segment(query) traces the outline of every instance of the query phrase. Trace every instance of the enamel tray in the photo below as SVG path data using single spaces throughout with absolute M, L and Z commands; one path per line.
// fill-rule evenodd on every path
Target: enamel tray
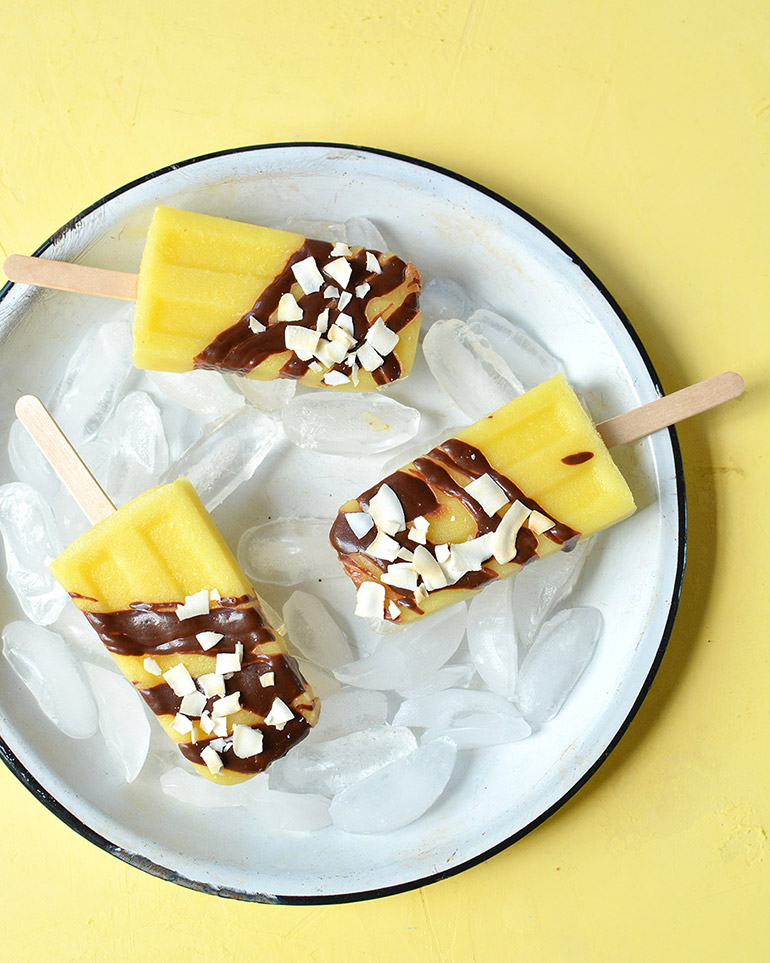
M 103 849 L 152 874 L 201 891 L 264 902 L 321 903 L 375 897 L 417 887 L 464 870 L 515 842 L 555 811 L 590 778 L 623 733 L 648 690 L 671 632 L 684 568 L 686 523 L 683 477 L 676 437 L 670 429 L 615 452 L 640 508 L 636 515 L 603 535 L 591 556 L 578 602 L 599 606 L 607 624 L 596 656 L 557 719 L 523 742 L 461 755 L 447 793 L 420 821 L 386 836 L 348 836 L 331 827 L 310 834 L 274 831 L 267 812 L 261 820 L 243 810 L 196 811 L 163 795 L 155 778 L 123 784 L 100 744 L 68 740 L 47 723 L 4 659 L 0 659 L 0 756 L 29 790 L 64 822 Z M 560 240 L 512 203 L 447 170 L 387 152 L 328 144 L 280 144 L 239 149 L 197 158 L 155 172 L 103 198 L 58 231 L 36 254 L 136 272 L 152 210 L 159 203 L 279 227 L 292 217 L 337 221 L 363 214 L 376 222 L 396 252 L 416 263 L 426 278 L 453 276 L 476 302 L 486 302 L 526 327 L 557 356 L 599 420 L 656 398 L 659 382 L 638 336 L 602 284 Z M 90 326 L 129 313 L 126 304 L 9 284 L 0 293 L 0 439 L 0 482 L 12 480 L 5 445 L 16 397 L 29 391 L 47 396 L 60 376 L 61 360 Z M 230 544 L 262 514 L 331 517 L 337 505 L 356 492 L 361 471 L 351 459 L 324 456 L 323 463 L 289 453 L 291 473 L 275 459 L 214 515 Z M 425 426 L 450 424 L 457 409 L 425 378 L 392 390 L 393 396 L 423 409 Z M 2 625 L 20 615 L 11 592 L 5 588 L 0 599 Z M 279 606 L 285 599 L 264 588 L 268 600 Z

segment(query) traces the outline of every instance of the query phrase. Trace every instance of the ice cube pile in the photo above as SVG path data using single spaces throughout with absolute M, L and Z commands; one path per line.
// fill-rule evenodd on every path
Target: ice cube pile
M 20 425 L 12 423 L 6 444 L 15 480 L 0 486 L 0 521 L 9 585 L 18 603 L 18 615 L 2 631 L 4 657 L 29 691 L 30 707 L 70 738 L 98 742 L 117 782 L 158 781 L 170 804 L 209 809 L 236 807 L 277 814 L 279 831 L 314 832 L 329 826 L 353 834 L 389 833 L 421 817 L 467 768 L 455 764 L 459 753 L 487 752 L 525 739 L 557 715 L 594 655 L 603 631 L 600 611 L 572 602 L 595 538 L 524 569 L 516 578 L 490 586 L 475 598 L 407 628 L 354 618 L 355 592 L 327 542 L 337 504 L 359 488 L 349 477 L 377 479 L 435 443 L 562 369 L 562 364 L 519 325 L 472 300 L 452 279 L 424 279 L 423 364 L 397 390 L 368 395 L 315 393 L 289 381 L 257 382 L 204 370 L 178 375 L 132 369 L 130 319 L 112 320 L 87 333 L 64 366 L 61 381 L 44 401 L 78 447 L 87 464 L 119 505 L 156 483 L 189 476 L 209 509 L 247 521 L 234 533 L 229 522 L 225 530 L 276 628 L 287 632 L 291 652 L 323 701 L 320 722 L 305 740 L 259 776 L 237 787 L 219 787 L 176 765 L 180 758 L 158 727 L 149 725 L 147 710 L 48 571 L 48 562 L 88 525 Z M 389 249 L 375 225 L 361 217 L 342 224 L 294 221 L 286 226 L 314 237 Z M 421 423 L 418 399 L 427 390 L 442 409 Z M 282 484 L 282 480 L 313 471 L 305 491 Z

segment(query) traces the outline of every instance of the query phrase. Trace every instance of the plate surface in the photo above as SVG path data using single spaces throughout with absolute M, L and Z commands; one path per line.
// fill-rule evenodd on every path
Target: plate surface
M 242 810 L 195 811 L 163 795 L 155 778 L 126 786 L 95 739 L 74 743 L 48 725 L 5 661 L 0 658 L 0 754 L 12 771 L 60 818 L 95 843 L 146 871 L 207 892 L 271 902 L 329 902 L 383 895 L 424 884 L 467 868 L 515 841 L 553 812 L 589 778 L 621 735 L 647 691 L 671 631 L 684 566 L 685 520 L 683 480 L 675 433 L 668 430 L 615 453 L 640 508 L 635 516 L 601 536 L 576 601 L 600 607 L 607 624 L 596 656 L 558 717 L 524 742 L 463 755 L 446 794 L 421 820 L 393 834 L 368 837 L 346 835 L 331 827 L 311 834 L 276 832 Z M 603 286 L 558 239 L 510 203 L 453 174 L 402 156 L 336 145 L 295 144 L 248 148 L 195 159 L 156 173 L 115 192 L 73 220 L 39 249 L 45 256 L 136 272 L 153 207 L 159 203 L 280 227 L 291 217 L 337 221 L 361 214 L 373 219 L 397 253 L 414 261 L 426 278 L 455 277 L 476 303 L 485 302 L 524 327 L 564 362 L 568 377 L 585 396 L 597 421 L 657 397 L 658 379 L 638 338 Z M 48 397 L 61 374 L 61 362 L 91 325 L 128 315 L 126 306 L 94 298 L 9 285 L 0 294 L 0 342 L 4 377 L 0 386 L 0 431 L 5 439 L 18 394 L 29 392 Z M 260 467 L 255 478 L 213 515 L 234 548 L 239 533 L 268 515 L 332 516 L 337 504 L 375 480 L 351 459 L 315 457 L 283 445 Z M 387 393 L 423 410 L 422 438 L 457 421 L 457 409 L 421 376 L 418 365 L 413 378 Z M 3 624 L 20 614 L 8 590 L 0 600 Z M 291 591 L 258 586 L 277 607 Z M 0 481 L 13 479 L 3 444 Z

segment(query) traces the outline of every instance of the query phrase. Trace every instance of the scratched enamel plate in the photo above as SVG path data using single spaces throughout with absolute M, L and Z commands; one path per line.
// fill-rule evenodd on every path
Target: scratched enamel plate
M 326 902 L 377 896 L 424 884 L 469 867 L 521 837 L 562 804 L 589 778 L 625 729 L 651 683 L 671 630 L 684 563 L 684 491 L 675 434 L 666 430 L 615 453 L 640 508 L 635 516 L 603 534 L 590 559 L 577 602 L 600 607 L 607 625 L 596 656 L 560 714 L 527 741 L 463 754 L 445 795 L 424 817 L 402 830 L 382 836 L 349 836 L 332 827 L 313 833 L 279 832 L 271 826 L 270 812 L 256 816 L 242 809 L 196 811 L 162 794 L 158 780 L 162 764 L 152 757 L 134 785 L 122 783 L 98 736 L 82 742 L 66 739 L 44 719 L 4 659 L 0 661 L 0 753 L 13 772 L 57 815 L 96 844 L 148 872 L 211 893 L 274 902 Z M 601 284 L 555 237 L 510 203 L 446 171 L 391 154 L 330 145 L 280 145 L 227 152 L 172 166 L 115 192 L 75 219 L 39 249 L 45 256 L 136 272 L 153 207 L 158 203 L 279 227 L 292 217 L 337 221 L 364 214 L 378 225 L 395 251 L 416 264 L 426 278 L 453 276 L 476 302 L 486 302 L 524 326 L 565 362 L 568 377 L 587 398 L 598 421 L 657 397 L 657 378 L 637 336 Z M 90 327 L 128 313 L 125 304 L 53 291 L 33 291 L 16 284 L 3 289 L 0 312 L 3 377 L 0 381 L 0 481 L 12 480 L 5 444 L 16 398 L 24 391 L 47 396 L 61 374 L 61 361 Z M 285 443 L 241 490 L 213 514 L 230 544 L 264 515 L 332 516 L 337 506 L 378 478 L 376 465 L 334 456 L 311 457 Z M 453 408 L 417 363 L 413 376 L 387 393 L 422 410 L 426 438 L 451 420 Z M 21 615 L 8 589 L 1 598 L 3 624 Z M 290 592 L 264 587 L 269 601 L 279 607 Z

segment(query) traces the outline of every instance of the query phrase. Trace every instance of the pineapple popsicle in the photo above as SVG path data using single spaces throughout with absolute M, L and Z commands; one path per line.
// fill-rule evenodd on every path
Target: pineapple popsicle
M 421 321 L 419 302 L 421 279 L 416 267 L 393 254 L 309 239 L 297 234 L 181 210 L 157 207 L 151 223 L 139 273 L 134 324 L 134 365 L 139 368 L 181 372 L 197 368 L 214 369 L 260 380 L 291 378 L 309 386 L 369 391 L 407 375 L 413 363 Z
M 331 542 L 358 591 L 356 614 L 403 623 L 412 621 L 472 596 L 490 581 L 511 576 L 531 560 L 574 547 L 578 539 L 597 532 L 634 513 L 635 505 L 630 491 L 594 425 L 562 375 L 557 375 L 462 431 L 341 507 L 331 531 Z
M 51 564 L 51 569 L 104 642 L 125 675 L 139 691 L 179 749 L 200 773 L 218 783 L 235 783 L 252 777 L 302 739 L 318 719 L 319 703 L 262 612 L 256 595 L 189 481 L 184 479 L 152 488 L 98 522 L 63 551 Z

